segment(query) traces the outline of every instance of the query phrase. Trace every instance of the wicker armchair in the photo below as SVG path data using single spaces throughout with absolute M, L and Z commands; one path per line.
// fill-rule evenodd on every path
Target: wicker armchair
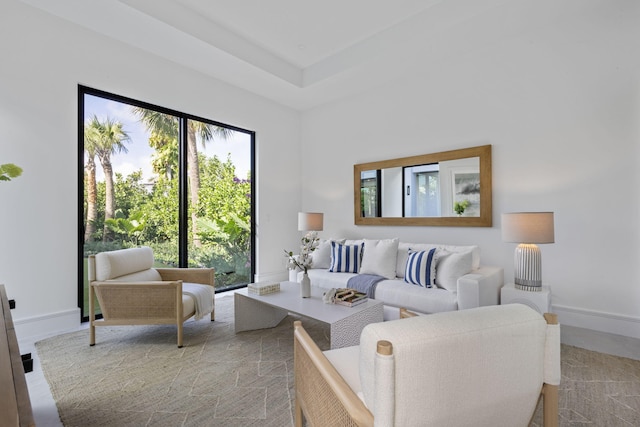
M 369 325 L 362 331 L 360 345 L 322 352 L 310 338 L 299 321 L 294 322 L 295 426 L 302 426 L 305 419 L 308 426 L 492 426 L 528 426 L 542 395 L 545 426 L 558 426 L 558 385 L 560 381 L 560 332 L 555 315 L 541 315 L 525 305 L 511 304 L 412 317 Z
M 95 345 L 95 326 L 173 324 L 177 326 L 177 347 L 183 347 L 183 322 L 194 316 L 210 315 L 211 321 L 215 319 L 214 270 L 210 268 L 153 268 L 153 253 L 150 247 L 141 247 L 100 253 L 94 256 L 89 256 L 88 265 L 89 291 L 90 345 Z M 95 301 L 96 297 L 104 319 L 96 320 Z M 205 301 L 198 301 L 198 295 L 204 295 Z M 200 307 L 205 307 L 205 314 L 198 311 Z M 183 285 L 189 288 L 189 292 L 183 291 Z

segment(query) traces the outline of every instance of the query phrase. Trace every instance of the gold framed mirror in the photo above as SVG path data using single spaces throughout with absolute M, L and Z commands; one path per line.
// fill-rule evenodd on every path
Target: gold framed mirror
M 485 227 L 492 227 L 492 195 L 491 144 L 475 147 L 380 161 L 354 165 L 354 216 L 356 225 L 452 226 Z

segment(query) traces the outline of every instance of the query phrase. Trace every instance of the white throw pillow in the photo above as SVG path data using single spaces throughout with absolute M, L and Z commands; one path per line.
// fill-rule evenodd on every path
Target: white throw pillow
M 434 248 L 427 251 L 413 251 L 409 249 L 404 278 L 405 282 L 427 288 L 431 288 L 435 286 L 436 268 L 437 259 L 440 252 Z
M 331 264 L 331 242 L 334 241 L 340 243 L 344 243 L 344 239 L 321 239 L 319 244 L 317 248 L 311 253 L 312 263 L 312 268 L 321 269 L 326 269 L 330 268 Z
M 372 240 L 364 239 L 364 246 L 362 264 L 360 270 L 360 274 L 369 274 L 381 276 L 393 280 L 396 276 L 396 264 L 399 239 L 394 237 L 394 239 Z
M 457 282 L 458 278 L 468 273 L 472 270 L 472 252 L 457 252 L 459 253 L 442 251 L 438 259 L 435 282 L 438 286 L 453 292 L 457 291 Z

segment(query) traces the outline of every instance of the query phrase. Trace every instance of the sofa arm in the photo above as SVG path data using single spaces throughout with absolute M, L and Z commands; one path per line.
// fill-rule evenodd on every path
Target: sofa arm
M 490 305 L 499 305 L 500 291 L 504 284 L 504 271 L 502 267 L 481 266 L 481 267 L 459 278 L 457 282 L 458 306 L 459 310 Z

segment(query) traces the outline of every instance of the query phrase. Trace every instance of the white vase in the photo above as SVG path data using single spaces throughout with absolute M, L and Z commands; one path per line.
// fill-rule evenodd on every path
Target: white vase
M 307 273 L 305 272 L 302 277 L 300 285 L 300 289 L 301 297 L 304 298 L 308 298 L 311 296 L 310 281 L 310 280 Z

